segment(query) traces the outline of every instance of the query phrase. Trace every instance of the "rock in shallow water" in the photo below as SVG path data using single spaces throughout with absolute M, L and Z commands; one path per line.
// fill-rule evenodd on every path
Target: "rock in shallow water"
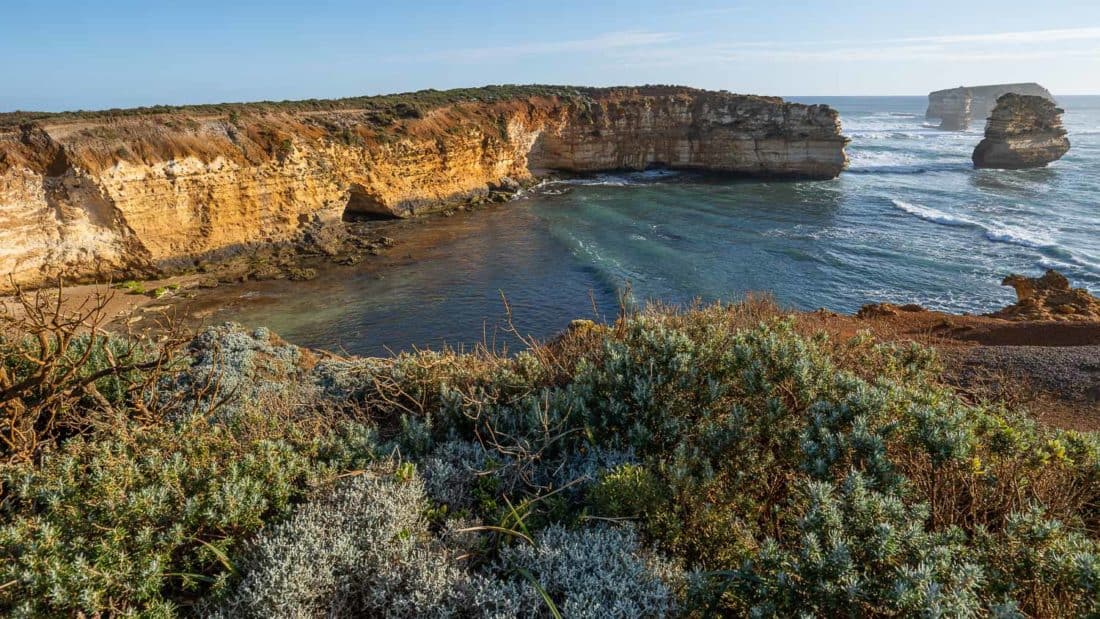
M 972 157 L 975 168 L 1019 169 L 1041 167 L 1059 159 L 1071 148 L 1061 118 L 1063 110 L 1047 99 L 1036 96 L 1007 94 L 999 98 L 996 106 L 987 122 L 984 139 L 977 145 Z
M 966 130 L 973 119 L 980 119 L 988 117 L 995 107 L 998 98 L 1007 93 L 1038 96 L 1054 101 L 1053 96 L 1047 89 L 1036 83 L 1025 83 L 999 84 L 977 86 L 964 86 L 931 92 L 928 97 L 927 119 L 941 119 L 940 129 L 955 131 Z

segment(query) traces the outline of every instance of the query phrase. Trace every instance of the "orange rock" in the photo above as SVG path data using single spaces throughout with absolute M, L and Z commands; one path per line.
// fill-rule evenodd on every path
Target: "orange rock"
M 1017 303 L 991 314 L 991 316 L 1013 320 L 1100 320 L 1100 300 L 1081 288 L 1073 289 L 1065 276 L 1053 270 L 1048 270 L 1042 277 L 1034 278 L 1014 274 L 1005 278 L 1001 284 L 1015 288 L 1018 299 Z
M 316 221 L 338 221 L 343 217 L 403 217 L 450 209 L 464 202 L 504 196 L 541 170 L 588 171 L 665 166 L 752 175 L 833 178 L 847 163 L 837 112 L 827 107 L 785 103 L 780 99 L 671 87 L 563 90 L 561 97 L 540 94 L 455 101 L 438 92 L 443 103 L 424 110 L 399 102 L 391 115 L 365 105 L 342 110 L 331 102 L 239 106 L 238 111 L 199 107 L 167 113 L 122 112 L 91 117 L 65 116 L 18 128 L 0 123 L 0 290 L 7 286 L 10 273 L 17 284 L 36 285 L 57 274 L 83 279 L 126 271 L 171 267 L 259 244 L 294 240 Z

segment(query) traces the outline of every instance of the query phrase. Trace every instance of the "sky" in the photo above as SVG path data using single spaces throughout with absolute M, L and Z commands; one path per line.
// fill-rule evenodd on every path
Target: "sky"
M 925 0 L 919 3 L 885 0 L 606 1 L 372 1 L 191 0 L 187 2 L 102 0 L 0 1 L 0 111 L 91 109 L 145 105 L 323 98 L 509 83 L 605 85 L 672 84 L 781 96 L 871 95 L 924 95 L 930 90 L 965 85 L 1037 80 L 1056 94 L 1100 94 L 1100 0 Z

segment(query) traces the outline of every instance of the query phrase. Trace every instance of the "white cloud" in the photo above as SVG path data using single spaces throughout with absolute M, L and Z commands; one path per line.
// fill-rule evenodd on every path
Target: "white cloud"
M 1100 28 L 1083 28 L 897 38 L 874 40 L 840 40 L 784 42 L 770 41 L 683 46 L 669 45 L 650 46 L 643 49 L 613 50 L 627 64 L 668 66 L 743 61 L 800 62 L 827 61 L 936 61 L 973 62 L 1015 61 L 1067 58 L 1100 58 Z
M 1100 40 L 1100 27 L 1086 27 L 1086 28 L 1042 30 L 1010 32 L 986 34 L 949 35 L 895 39 L 896 42 L 931 42 L 948 44 L 961 43 L 1035 43 L 1088 40 Z
M 421 58 L 433 60 L 476 61 L 500 57 L 511 58 L 522 56 L 586 52 L 603 52 L 667 44 L 673 42 L 680 37 L 674 33 L 645 31 L 619 31 L 604 33 L 590 38 L 558 41 L 536 42 L 505 46 L 460 49 L 426 55 Z
M 513 45 L 466 48 L 391 59 L 451 63 L 472 63 L 495 59 L 512 59 L 530 56 L 582 54 L 621 66 L 671 67 L 731 64 L 739 62 L 795 63 L 800 62 L 896 62 L 915 61 L 938 62 L 1007 62 L 1067 58 L 1100 58 L 1100 27 L 990 33 L 957 34 L 863 40 L 748 41 L 731 43 L 699 43 L 686 33 L 639 30 L 613 31 L 586 38 L 522 43 Z

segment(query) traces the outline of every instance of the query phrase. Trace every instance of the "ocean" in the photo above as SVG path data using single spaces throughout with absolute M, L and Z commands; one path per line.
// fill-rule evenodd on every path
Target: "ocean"
M 850 312 L 869 302 L 915 303 L 950 312 L 985 313 L 1013 302 L 1015 293 L 999 284 L 1007 273 L 1039 274 L 1049 267 L 1062 271 L 1076 285 L 1100 291 L 1100 96 L 1059 97 L 1072 146 L 1065 158 L 1042 169 L 1019 171 L 973 170 L 969 156 L 981 137 L 983 122 L 966 132 L 940 132 L 924 120 L 926 97 L 865 97 L 789 98 L 794 101 L 829 104 L 840 111 L 851 165 L 837 180 L 820 182 L 724 180 L 687 173 L 652 171 L 545 183 L 510 204 L 418 222 L 381 225 L 379 230 L 399 240 L 386 256 L 355 267 L 327 267 L 311 282 L 252 282 L 218 291 L 205 305 L 218 309 L 208 320 L 234 320 L 250 326 L 268 326 L 288 340 L 306 346 L 370 355 L 427 347 L 518 344 L 509 330 L 537 338 L 549 337 L 576 318 L 613 319 L 626 292 L 634 303 L 735 300 L 749 292 L 768 292 L 788 308 Z

